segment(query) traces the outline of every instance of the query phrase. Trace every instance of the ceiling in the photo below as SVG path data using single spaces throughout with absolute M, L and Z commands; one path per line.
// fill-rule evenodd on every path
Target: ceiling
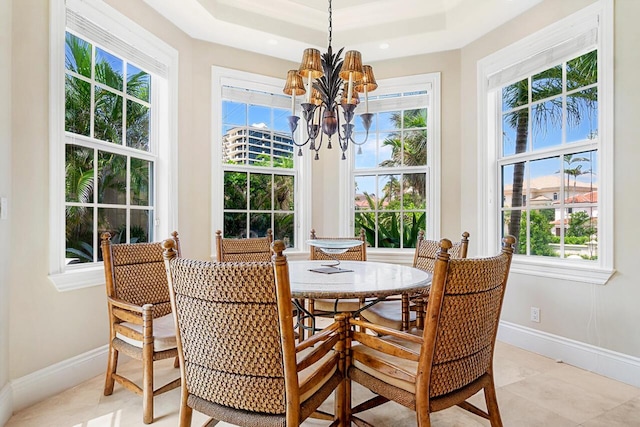
M 365 63 L 388 59 L 460 48 L 542 1 L 538 0 L 334 0 L 332 6 L 332 47 L 360 50 Z M 328 44 L 328 0 L 143 0 L 150 6 L 190 36 L 194 38 L 297 62 L 301 59 L 305 47 L 315 47 L 325 52 Z

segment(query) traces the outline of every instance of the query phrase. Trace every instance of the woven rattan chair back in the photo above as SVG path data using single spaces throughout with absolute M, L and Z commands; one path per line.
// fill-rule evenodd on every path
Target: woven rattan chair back
M 310 233 L 310 239 L 315 240 L 315 239 L 330 240 L 361 240 L 364 244 L 350 248 L 345 252 L 341 254 L 333 254 L 330 256 L 325 253 L 319 248 L 315 246 L 310 246 L 310 260 L 332 260 L 337 259 L 343 261 L 366 261 L 366 242 L 364 229 L 361 229 L 359 235 L 356 237 L 317 237 L 316 234 L 315 229 L 312 229 Z
M 467 386 L 491 370 L 495 341 L 511 259 L 512 249 L 510 245 L 499 255 L 492 257 L 472 259 L 449 259 L 447 265 L 443 260 L 436 270 L 431 287 L 424 334 L 426 347 L 422 349 L 424 354 L 433 354 L 433 359 L 430 365 L 430 398 L 441 396 Z M 434 322 L 427 319 L 439 319 Z
M 414 259 L 413 266 L 422 270 L 430 272 L 434 272 L 435 261 L 440 248 L 440 242 L 435 240 L 428 240 L 424 238 L 424 231 L 420 230 L 416 244 L 416 248 L 414 254 Z M 463 232 L 461 241 L 454 243 L 448 253 L 451 259 L 467 258 L 469 239 L 469 232 Z
M 271 259 L 271 245 L 273 241 L 272 229 L 268 229 L 266 236 L 262 237 L 237 239 L 233 238 L 223 238 L 221 229 L 216 232 L 217 262 L 269 262 Z
M 167 322 L 171 326 L 171 305 L 161 242 L 152 243 L 112 244 L 110 233 L 103 233 L 101 244 L 104 265 L 106 289 L 110 324 L 109 357 L 104 392 L 105 396 L 112 394 L 115 382 L 143 396 L 143 421 L 150 424 L 153 420 L 153 396 L 180 386 L 179 378 L 154 391 L 153 368 L 153 361 L 169 358 L 177 358 L 177 350 L 173 328 L 167 329 Z M 142 387 L 117 372 L 120 351 L 143 362 Z M 172 238 L 179 253 L 179 240 L 177 232 L 172 232 Z
M 292 318 L 292 307 L 286 258 L 282 254 L 285 245 L 279 240 L 273 244 L 279 250 L 278 260 L 270 262 L 209 262 L 176 258 L 172 248 L 172 241 L 167 241 L 165 254 L 168 278 L 177 327 L 179 356 L 184 379 L 180 420 L 181 426 L 189 426 L 193 408 L 216 419 L 243 426 L 283 426 L 296 425 L 313 413 L 338 385 L 343 383 L 344 371 L 336 370 L 331 380 L 321 385 L 317 396 L 302 402 L 296 363 L 296 350 Z M 330 363 L 337 368 L 340 357 L 336 356 Z M 334 330 L 334 341 L 344 330 L 344 322 L 341 331 Z

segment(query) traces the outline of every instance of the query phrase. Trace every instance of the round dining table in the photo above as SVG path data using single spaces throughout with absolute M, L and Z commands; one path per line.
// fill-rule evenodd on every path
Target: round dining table
M 289 267 L 290 287 L 293 301 L 299 311 L 298 324 L 301 339 L 305 338 L 303 328 L 313 333 L 316 329 L 314 316 L 305 307 L 304 301 L 310 299 L 336 299 L 336 305 L 339 299 L 357 299 L 361 300 L 360 309 L 352 313 L 355 317 L 362 311 L 391 296 L 401 296 L 402 302 L 402 319 L 403 329 L 409 326 L 409 296 L 423 293 L 427 291 L 430 285 L 432 277 L 431 273 L 409 266 L 388 263 L 365 261 L 341 261 L 337 267 L 339 271 L 327 266 L 327 261 L 315 260 L 306 260 L 302 261 L 289 261 Z

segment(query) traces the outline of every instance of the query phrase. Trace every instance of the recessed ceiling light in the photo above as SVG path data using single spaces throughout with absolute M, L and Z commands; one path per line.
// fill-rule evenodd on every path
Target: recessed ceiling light
M 380 49 L 387 49 L 389 48 L 389 44 L 387 43 L 381 43 L 379 46 Z

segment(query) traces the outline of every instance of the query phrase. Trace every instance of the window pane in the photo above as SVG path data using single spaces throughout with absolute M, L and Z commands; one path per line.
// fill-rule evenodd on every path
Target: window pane
M 150 151 L 149 143 L 150 123 L 149 108 L 142 104 L 131 100 L 127 100 L 127 130 L 126 134 L 127 138 L 127 146 L 144 151 Z
M 67 206 L 65 214 L 66 221 L 65 225 L 66 229 L 66 264 L 73 264 L 89 262 L 94 262 L 93 231 L 93 221 L 94 209 L 89 207 L 81 206 Z
M 418 173 L 414 174 L 403 174 L 403 206 L 407 209 L 426 209 L 426 173 Z
M 597 89 L 596 87 L 580 91 L 567 96 L 567 142 L 571 142 L 578 141 L 596 139 L 598 132 L 598 100 Z
M 408 131 L 404 133 L 403 161 L 402 164 L 409 166 L 417 166 L 426 165 L 427 161 L 427 130 L 417 130 L 415 131 Z M 393 154 L 394 160 L 396 157 L 396 153 Z
M 222 121 L 223 125 L 238 126 L 245 126 L 247 122 L 246 104 L 237 102 L 227 101 L 222 101 Z
M 131 211 L 131 220 L 130 239 L 130 243 L 136 243 L 149 242 L 153 240 L 152 232 L 152 216 L 150 210 L 145 210 L 135 209 Z
M 525 189 L 528 189 L 528 203 L 525 205 L 536 207 L 547 206 L 553 203 L 553 193 L 559 189 L 561 179 L 559 174 L 561 165 L 559 157 L 552 157 L 535 160 L 529 163 L 530 173 L 530 180 L 528 185 L 525 185 Z
M 502 89 L 502 111 L 504 112 L 516 108 L 516 107 L 526 105 L 528 102 L 528 79 L 524 79 L 511 85 L 507 86 Z
M 381 194 L 381 204 L 380 208 L 389 209 L 400 209 L 401 187 L 400 175 L 386 175 L 379 177 L 379 187 L 378 194 Z
M 93 203 L 94 185 L 94 150 L 89 148 L 68 144 L 65 149 L 65 200 L 68 202 Z
M 268 174 L 250 174 L 250 210 L 272 210 L 272 176 Z
M 425 107 L 421 109 L 407 110 L 404 113 L 403 124 L 403 128 L 405 129 L 422 128 L 426 127 L 427 111 Z
M 355 176 L 355 209 L 358 210 L 375 208 L 376 186 L 376 176 Z
M 597 70 L 597 51 L 594 50 L 568 62 L 567 65 L 567 89 L 570 90 L 580 88 L 588 85 L 597 83 L 598 79 Z
M 274 239 L 282 240 L 287 248 L 292 246 L 295 241 L 294 231 L 295 217 L 293 213 L 282 214 L 276 213 L 274 216 Z
M 86 136 L 90 136 L 91 99 L 91 87 L 90 83 L 81 80 L 81 79 L 67 75 L 65 78 L 65 130 L 74 133 Z
M 415 248 L 419 230 L 426 230 L 426 213 L 424 212 L 408 212 L 403 215 L 403 237 L 402 248 Z
M 131 171 L 130 175 L 131 179 L 130 186 L 130 195 L 131 199 L 130 203 L 133 205 L 142 205 L 147 206 L 152 204 L 152 197 L 153 169 L 153 163 L 149 161 L 135 158 L 131 158 Z
M 532 140 L 533 150 L 537 150 L 560 145 L 562 142 L 562 120 L 563 114 L 562 97 L 558 97 L 532 106 L 532 131 L 533 135 Z
M 562 83 L 562 66 L 558 65 L 533 76 L 532 77 L 532 102 L 534 102 L 551 97 L 559 95 L 562 91 L 563 86 Z
M 288 118 L 291 114 L 290 110 L 286 109 L 277 108 L 273 108 L 273 127 L 274 131 L 278 132 L 282 132 L 290 137 L 291 133 Z
M 104 208 L 98 208 L 98 234 L 99 236 L 108 231 L 112 236 L 111 243 L 126 243 L 126 209 Z
M 123 74 L 123 60 L 99 48 L 96 48 L 96 62 L 95 77 L 96 81 L 104 84 L 112 88 L 119 90 L 123 90 L 123 82 L 122 78 Z
M 400 215 L 396 212 L 381 212 L 378 216 L 378 243 L 377 247 L 392 248 L 400 248 L 401 239 L 400 230 Z
M 241 172 L 224 172 L 224 209 L 247 209 L 247 173 Z
M 528 131 L 529 112 L 527 108 L 523 108 L 510 113 L 508 113 L 503 115 L 502 125 L 503 127 L 502 138 L 502 144 L 503 156 L 507 156 L 522 153 L 527 151 Z
M 401 137 L 400 133 L 380 133 L 378 140 L 378 163 L 374 166 L 388 167 L 392 167 L 396 164 L 393 158 L 394 153 L 401 153 Z
M 247 213 L 228 213 L 228 212 L 224 214 L 224 237 L 231 238 L 243 238 L 247 237 Z
M 265 128 L 266 129 L 273 129 L 272 122 L 271 111 L 273 110 L 269 107 L 258 105 L 248 105 L 248 124 L 253 127 Z
M 72 34 L 67 32 L 65 35 L 65 68 L 88 78 L 91 78 L 92 56 L 92 45 L 86 41 L 77 37 Z
M 271 213 L 251 213 L 249 216 L 249 226 L 250 231 L 248 237 L 259 237 L 266 236 L 267 230 L 272 228 L 271 223 Z
M 553 245 L 553 233 L 554 209 L 541 209 L 539 210 L 533 210 L 529 211 L 529 225 L 528 238 L 530 255 L 557 257 L 559 254 Z M 527 232 L 527 228 L 523 222 L 520 234 L 522 239 Z M 523 219 L 526 217 L 523 214 Z
M 563 159 L 564 163 L 564 179 L 565 203 L 593 203 L 597 202 L 597 176 L 593 173 L 597 168 L 597 151 L 593 151 L 564 155 Z
M 108 204 L 126 204 L 126 168 L 127 162 L 125 156 L 99 151 L 98 156 L 98 202 Z
M 143 101 L 150 102 L 150 88 L 151 80 L 150 75 L 132 64 L 127 64 L 127 94 Z
M 96 87 L 95 92 L 95 129 L 94 134 L 95 138 L 102 140 L 120 144 L 122 140 L 123 97 L 107 90 Z
M 275 205 L 274 209 L 281 210 L 294 210 L 294 177 L 286 175 L 274 175 L 274 189 Z
M 354 219 L 355 225 L 354 227 L 355 233 L 358 233 L 360 229 L 364 229 L 367 241 L 375 243 L 376 227 L 376 212 L 356 212 Z

